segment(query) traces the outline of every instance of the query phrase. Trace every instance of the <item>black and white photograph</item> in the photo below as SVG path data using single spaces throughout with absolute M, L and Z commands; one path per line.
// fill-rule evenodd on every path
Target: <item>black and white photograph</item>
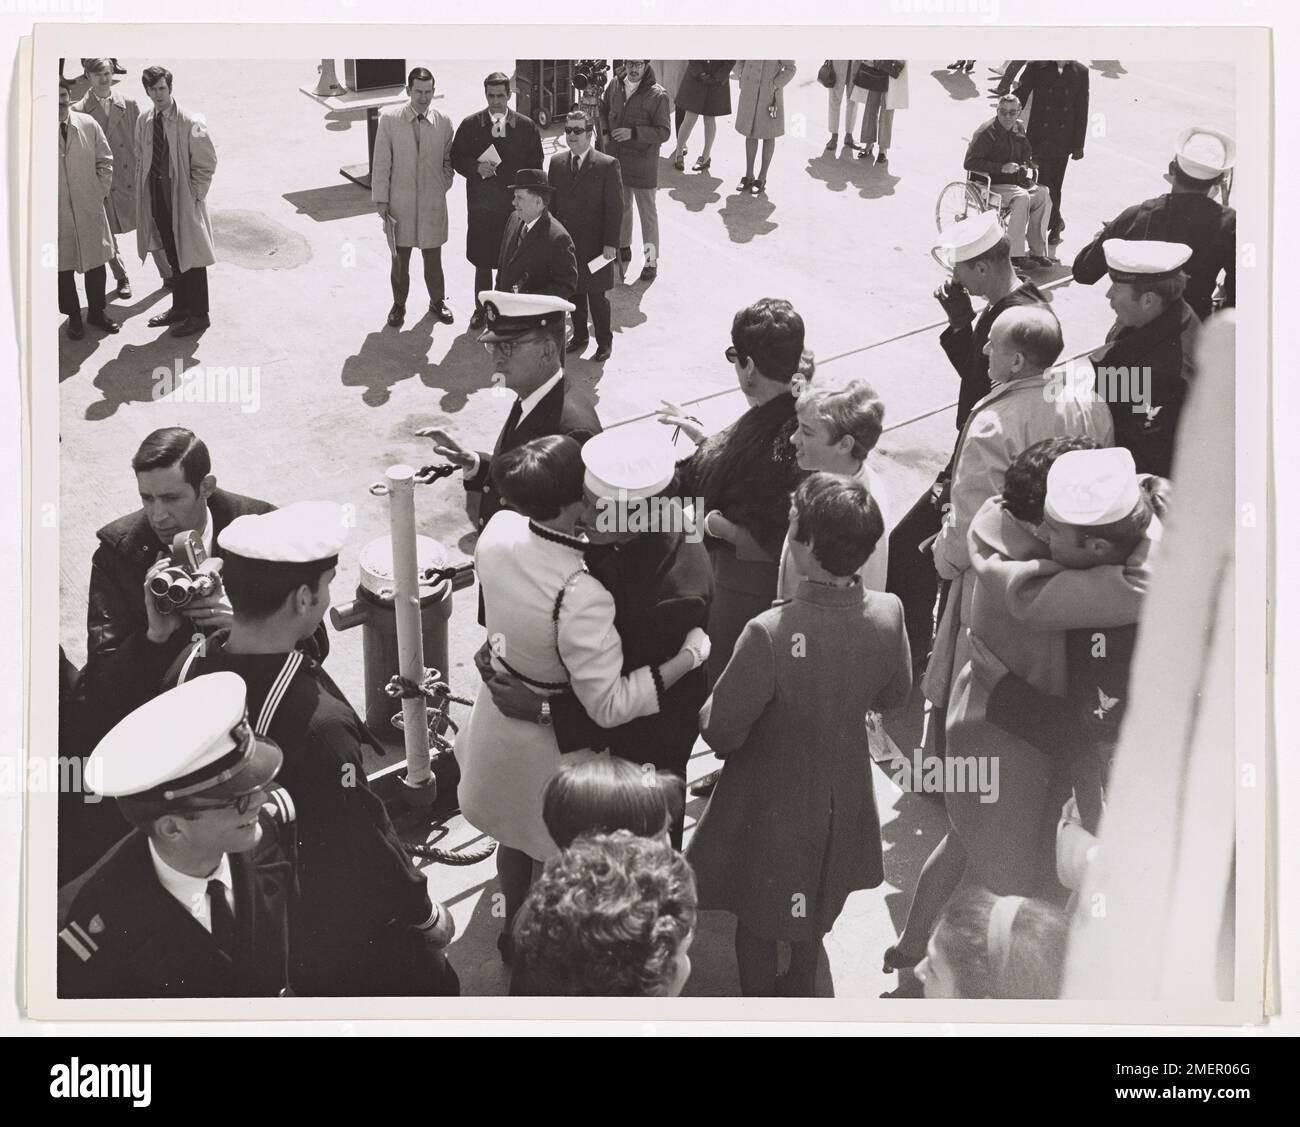
M 1015 28 L 993 19 L 899 21 L 862 26 L 454 26 L 357 24 L 39 24 L 21 56 L 24 109 L 25 647 L 22 1011 L 40 1021 L 460 1018 L 1259 1025 L 1275 1010 L 1272 694 L 1266 681 L 1273 516 L 1269 455 L 1273 254 L 1270 36 L 1265 28 Z M 898 58 L 820 58 L 875 48 Z

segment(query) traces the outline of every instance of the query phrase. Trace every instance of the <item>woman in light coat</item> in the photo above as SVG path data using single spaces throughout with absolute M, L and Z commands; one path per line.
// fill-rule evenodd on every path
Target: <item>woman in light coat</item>
M 543 703 L 547 697 L 570 688 L 594 722 L 608 728 L 660 711 L 660 693 L 705 660 L 708 638 L 696 627 L 676 656 L 657 668 L 643 667 L 623 675 L 623 644 L 614 625 L 614 600 L 606 588 L 586 571 L 583 552 L 591 546 L 575 534 L 576 524 L 586 507 L 583 491 L 585 469 L 578 443 L 568 435 L 538 438 L 492 460 L 492 479 L 501 495 L 532 514 L 502 509 L 489 520 L 476 544 L 475 563 L 484 598 L 484 619 L 495 673 L 512 675 L 538 694 L 539 722 L 510 719 L 496 705 L 489 683 L 481 685 L 468 721 L 456 740 L 455 753 L 461 772 L 458 794 L 462 813 L 471 825 L 498 840 L 497 871 L 505 903 L 506 925 L 498 947 L 509 960 L 511 923 L 533 878 L 533 862 L 543 862 L 558 851 L 543 819 L 543 791 L 562 765 L 581 762 L 597 754 L 587 749 L 561 750 Z
M 777 138 L 784 135 L 784 110 L 783 89 L 793 78 L 796 72 L 795 60 L 743 60 L 737 62 L 731 73 L 739 79 L 740 88 L 735 117 L 735 127 L 746 139 L 746 173 L 737 187 L 737 192 L 758 195 L 763 193 Z M 759 175 L 755 179 L 754 168 L 759 139 L 763 141 L 762 160 Z
M 857 151 L 858 146 L 853 137 L 859 104 L 851 95 L 853 91 L 853 78 L 857 65 L 857 60 L 830 60 L 834 73 L 834 84 L 827 88 L 828 102 L 828 129 L 831 135 L 824 152 L 834 153 L 838 145 L 840 131 L 841 109 L 843 104 L 844 148 Z
M 861 149 L 856 155 L 858 159 L 872 159 L 872 148 L 879 143 L 879 152 L 875 158 L 877 163 L 888 163 L 888 153 L 892 140 L 893 115 L 896 110 L 908 108 L 908 70 L 905 62 L 899 76 L 888 78 L 888 89 L 883 92 L 867 90 L 855 87 L 852 97 L 865 103 L 861 134 Z M 874 65 L 878 60 L 865 60 Z

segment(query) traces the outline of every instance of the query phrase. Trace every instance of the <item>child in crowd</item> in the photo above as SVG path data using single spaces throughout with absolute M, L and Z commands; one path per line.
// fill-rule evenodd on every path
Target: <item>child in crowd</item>
M 860 379 L 853 379 L 840 389 L 808 384 L 800 395 L 796 404 L 797 425 L 791 437 L 800 469 L 840 474 L 861 480 L 880 510 L 885 532 L 858 574 L 866 590 L 884 591 L 888 564 L 888 539 L 892 526 L 881 483 L 866 459 L 882 434 L 884 405 L 870 385 Z M 793 599 L 803 578 L 792 560 L 790 540 L 787 536 L 782 553 L 778 583 L 778 598 Z
M 1060 996 L 1068 934 L 1067 919 L 1059 909 L 1044 902 L 1016 896 L 997 897 L 983 889 L 974 889 L 952 899 L 929 942 L 926 958 L 915 968 L 927 998 L 1051 999 Z
M 749 621 L 701 716 L 701 733 L 725 764 L 716 790 L 687 850 L 699 881 L 701 907 L 726 909 L 738 917 L 735 943 L 743 995 L 770 996 L 777 991 L 778 944 L 792 944 L 790 967 L 782 993 L 811 997 L 824 940 L 853 890 L 877 887 L 883 878 L 881 842 L 864 718 L 869 710 L 902 705 L 911 689 L 911 667 L 901 604 L 895 596 L 864 590 L 857 574 L 881 538 L 883 526 L 876 503 L 860 479 L 815 472 L 798 487 L 791 506 L 789 536 L 793 561 L 804 578 L 793 600 L 780 603 Z
M 674 997 L 680 994 L 691 971 L 689 952 L 696 920 L 696 891 L 690 865 L 667 844 L 621 830 L 613 834 L 580 837 L 549 860 L 521 910 L 515 933 L 515 952 L 519 963 L 511 994 L 530 996 Z
M 580 835 L 626 830 L 638 836 L 669 842 L 668 828 L 684 806 L 684 781 L 673 772 L 654 770 L 649 764 L 639 765 L 615 756 L 603 755 L 580 763 L 563 765 L 547 784 L 543 796 L 543 820 L 555 844 L 564 850 Z

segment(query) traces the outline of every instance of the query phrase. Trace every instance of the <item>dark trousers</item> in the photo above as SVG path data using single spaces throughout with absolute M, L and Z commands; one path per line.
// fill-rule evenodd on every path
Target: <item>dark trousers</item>
M 89 311 L 91 315 L 103 315 L 106 305 L 106 267 L 101 265 L 85 272 L 85 286 Z M 75 270 L 70 269 L 58 272 L 58 307 L 60 313 L 73 317 L 80 317 L 81 309 L 75 281 Z
M 151 214 L 174 278 L 173 297 L 173 309 L 188 316 L 208 317 L 209 307 L 206 267 L 195 267 L 185 271 L 181 270 L 175 239 L 171 200 L 171 180 L 150 178 Z
M 475 308 L 480 310 L 481 306 L 477 295 L 482 292 L 492 290 L 494 286 L 493 276 L 494 272 L 491 267 L 477 266 L 475 268 L 474 294 Z
M 611 309 L 608 292 L 603 290 L 588 292 L 577 291 L 571 299 L 575 307 L 572 315 L 575 339 L 584 340 L 588 338 L 588 307 L 596 341 L 598 345 L 612 346 Z
M 674 112 L 675 133 L 679 133 L 685 117 L 686 110 L 679 106 L 676 106 Z
M 921 543 L 939 532 L 942 522 L 941 514 L 933 502 L 931 491 L 927 490 L 890 533 L 886 590 L 900 599 L 904 607 L 905 624 L 914 667 L 922 667 L 931 647 L 933 635 L 933 618 L 938 589 L 938 576 L 931 553 L 920 549 Z
M 425 284 L 431 304 L 445 300 L 445 282 L 440 247 L 422 248 Z M 410 261 L 413 248 L 398 246 L 392 262 L 391 281 L 394 303 L 405 308 L 410 286 Z
M 1053 211 L 1049 223 L 1049 233 L 1057 233 L 1064 227 L 1061 209 L 1061 195 L 1063 182 L 1070 157 L 1067 153 L 1062 155 L 1052 154 L 1038 154 L 1037 159 L 1039 171 L 1039 182 L 1048 188 L 1051 198 Z

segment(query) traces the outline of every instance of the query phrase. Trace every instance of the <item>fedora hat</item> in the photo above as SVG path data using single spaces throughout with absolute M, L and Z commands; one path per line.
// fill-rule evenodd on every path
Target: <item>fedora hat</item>
M 525 168 L 517 170 L 515 182 L 508 184 L 510 190 L 524 189 L 536 192 L 551 192 L 551 187 L 545 173 L 542 169 Z

